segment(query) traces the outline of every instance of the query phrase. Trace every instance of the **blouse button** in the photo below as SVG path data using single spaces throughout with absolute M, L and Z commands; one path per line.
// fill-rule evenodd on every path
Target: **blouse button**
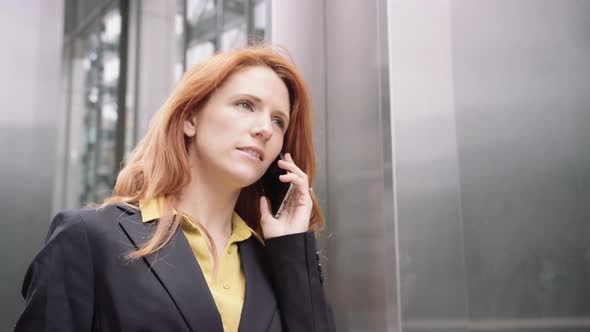
M 230 289 L 230 286 L 226 284 L 222 286 L 224 287 L 223 288 L 227 290 Z

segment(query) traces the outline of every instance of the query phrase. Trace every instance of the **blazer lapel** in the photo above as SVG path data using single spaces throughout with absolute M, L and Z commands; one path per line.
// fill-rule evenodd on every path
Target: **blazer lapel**
M 144 257 L 144 261 L 159 280 L 173 300 L 191 331 L 214 332 L 223 332 L 222 321 L 203 274 L 181 229 L 178 228 L 169 243 L 155 254 Z M 119 209 L 127 211 L 127 216 L 123 216 L 119 219 L 119 223 L 127 235 L 136 247 L 146 242 L 150 237 L 155 227 L 153 223 L 142 223 L 140 212 L 118 204 Z
M 264 259 L 261 245 L 253 235 L 247 240 L 239 243 L 239 251 L 246 279 L 246 284 L 245 299 L 241 315 L 239 327 L 239 332 L 266 331 L 277 307 L 276 301 L 271 284 L 264 270 L 263 263 Z

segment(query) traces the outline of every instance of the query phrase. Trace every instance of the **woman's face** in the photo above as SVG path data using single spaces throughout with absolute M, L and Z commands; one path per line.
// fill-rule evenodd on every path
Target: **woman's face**
M 253 66 L 241 69 L 229 77 L 220 88 L 213 92 L 205 106 L 195 116 L 193 121 L 186 121 L 184 125 L 184 133 L 193 139 L 189 149 L 191 169 L 218 183 L 240 188 L 245 187 L 257 181 L 265 172 L 281 151 L 285 133 L 289 121 L 290 111 L 289 94 L 286 86 L 276 73 L 269 68 L 261 66 Z

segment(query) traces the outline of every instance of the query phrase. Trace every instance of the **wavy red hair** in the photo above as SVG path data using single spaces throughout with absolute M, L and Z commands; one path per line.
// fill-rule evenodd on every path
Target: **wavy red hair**
M 308 175 L 310 188 L 313 186 L 316 171 L 315 166 L 315 153 L 312 140 L 312 106 L 309 91 L 301 75 L 291 62 L 270 46 L 252 46 L 245 48 L 232 50 L 216 54 L 195 65 L 186 72 L 162 107 L 153 117 L 146 134 L 131 153 L 125 165 L 118 175 L 112 196 L 105 199 L 103 205 L 122 203 L 138 209 L 138 202 L 164 197 L 166 201 L 164 211 L 151 238 L 137 250 L 130 253 L 128 257 L 134 259 L 156 252 L 168 243 L 179 225 L 179 218 L 172 213 L 181 191 L 190 181 L 188 150 L 189 142 L 183 132 L 183 123 L 201 109 L 213 93 L 233 74 L 240 69 L 251 66 L 266 66 L 275 72 L 285 84 L 289 93 L 291 110 L 290 119 L 283 145 L 283 151 L 291 153 L 296 164 Z M 259 199 L 261 191 L 258 182 L 242 189 L 234 210 L 255 230 L 262 236 L 260 225 Z M 312 192 L 313 207 L 310 224 L 310 229 L 317 231 L 324 227 L 324 218 L 316 197 Z

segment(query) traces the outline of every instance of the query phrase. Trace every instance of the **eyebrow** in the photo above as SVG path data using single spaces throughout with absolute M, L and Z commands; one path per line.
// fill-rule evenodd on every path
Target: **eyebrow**
M 239 97 L 241 96 L 248 97 L 252 99 L 257 103 L 262 103 L 262 99 L 254 95 L 249 94 L 245 93 L 241 93 L 239 94 L 238 94 L 234 97 Z M 277 111 L 285 116 L 287 120 L 290 120 L 290 114 L 279 109 L 275 110 Z

